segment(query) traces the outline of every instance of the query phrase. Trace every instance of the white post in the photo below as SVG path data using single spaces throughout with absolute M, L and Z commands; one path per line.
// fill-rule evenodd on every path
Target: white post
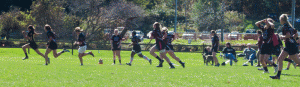
M 174 31 L 176 34 L 177 22 L 177 0 L 175 2 L 176 5 L 175 10 L 175 18 Z

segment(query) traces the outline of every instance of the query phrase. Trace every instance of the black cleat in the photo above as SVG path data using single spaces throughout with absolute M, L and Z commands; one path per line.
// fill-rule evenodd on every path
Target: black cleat
M 21 60 L 25 60 L 29 58 L 27 57 L 26 57 Z
M 214 66 L 218 67 L 220 66 L 220 65 L 219 63 Z
M 276 76 L 270 76 L 270 78 L 275 79 L 281 80 L 280 79 L 280 77 Z
M 160 61 L 160 62 L 158 66 L 155 67 L 163 67 L 163 64 L 164 60 Z
M 185 62 L 182 62 L 181 64 L 184 69 L 185 67 Z
M 50 64 L 50 59 L 49 57 L 47 63 Z
M 94 55 L 91 51 L 88 53 L 94 57 Z
M 131 66 L 131 63 L 127 63 L 125 64 Z
M 152 64 L 152 60 L 150 58 L 149 62 L 151 66 Z
M 45 63 L 46 66 L 49 64 Z
M 168 68 L 173 69 L 174 69 L 176 68 L 172 65 Z

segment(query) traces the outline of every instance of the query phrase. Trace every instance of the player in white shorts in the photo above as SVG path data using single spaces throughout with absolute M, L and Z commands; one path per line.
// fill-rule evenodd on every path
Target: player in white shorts
M 78 36 L 78 41 L 76 41 L 74 42 L 75 46 L 77 43 L 79 45 L 78 52 L 79 54 L 78 55 L 81 65 L 83 65 L 83 61 L 82 57 L 88 55 L 92 55 L 94 58 L 94 55 L 91 51 L 87 53 L 83 53 L 85 52 L 87 47 L 85 41 L 85 36 L 82 32 L 83 30 L 79 28 L 81 27 L 76 27 L 74 31 L 75 31 Z

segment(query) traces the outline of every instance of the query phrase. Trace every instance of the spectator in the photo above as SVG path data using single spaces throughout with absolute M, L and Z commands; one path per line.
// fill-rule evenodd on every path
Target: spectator
M 232 67 L 232 60 L 236 61 L 235 62 L 239 61 L 235 58 L 236 53 L 234 49 L 232 48 L 230 43 L 228 42 L 227 41 L 226 46 L 223 50 L 224 51 L 222 51 L 225 57 L 230 59 L 230 64 Z
M 248 66 L 247 62 L 248 64 L 250 61 L 252 67 L 253 65 L 253 61 L 256 57 L 256 50 L 252 48 L 251 49 L 251 45 L 249 42 L 247 45 L 247 49 L 246 47 L 243 52 L 246 56 L 245 56 L 247 60 L 248 58 L 248 61 L 242 65 L 244 66 Z

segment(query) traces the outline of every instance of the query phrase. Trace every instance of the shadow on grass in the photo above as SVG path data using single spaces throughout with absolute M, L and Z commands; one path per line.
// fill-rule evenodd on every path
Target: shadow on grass
M 296 75 L 286 74 L 280 74 L 286 76 L 287 76 L 300 77 L 300 75 Z

